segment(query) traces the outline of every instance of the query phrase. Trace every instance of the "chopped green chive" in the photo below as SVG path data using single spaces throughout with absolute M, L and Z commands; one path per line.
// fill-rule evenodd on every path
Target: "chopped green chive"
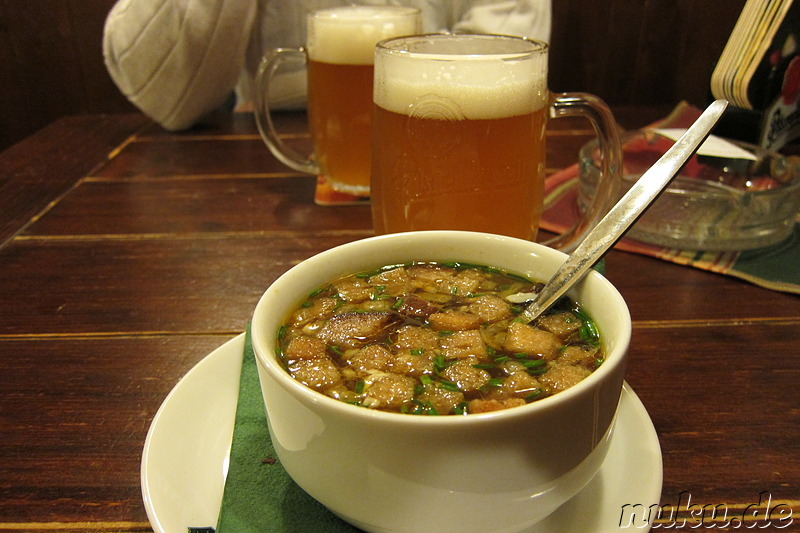
M 523 276 L 513 273 L 509 272 L 505 272 L 504 274 L 509 277 L 513 279 L 515 279 L 526 284 L 531 284 L 531 280 Z
M 541 359 L 538 359 L 534 360 L 527 360 L 522 362 L 523 365 L 528 369 L 541 367 L 546 365 L 546 361 L 545 361 Z
M 456 383 L 446 380 L 443 379 L 439 381 L 440 386 L 444 389 L 450 391 L 458 392 L 461 390 L 460 389 Z
M 537 375 L 541 375 L 547 372 L 548 371 L 548 367 L 544 366 L 543 367 L 525 368 L 528 373 L 528 374 L 536 376 Z
M 423 402 L 413 398 L 412 402 L 415 406 L 411 412 L 413 414 L 432 415 L 434 416 L 439 414 L 435 407 L 429 402 Z
M 581 320 L 582 324 L 580 328 L 580 336 L 583 341 L 595 346 L 599 344 L 599 332 L 594 322 L 585 312 L 578 308 L 576 308 L 571 311 Z
M 528 395 L 523 399 L 527 402 L 531 402 L 535 400 L 543 393 L 542 389 L 538 388 Z
M 391 296 L 385 294 L 386 285 L 379 285 L 374 287 L 375 289 L 370 296 L 370 300 L 378 300 L 387 299 Z

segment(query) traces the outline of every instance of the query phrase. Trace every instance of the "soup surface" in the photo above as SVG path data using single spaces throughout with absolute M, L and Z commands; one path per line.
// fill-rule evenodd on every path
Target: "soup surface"
M 524 307 L 508 303 L 504 298 L 512 293 L 536 291 L 542 285 L 493 268 L 460 263 L 415 263 L 391 266 L 342 278 L 314 291 L 289 316 L 279 333 L 279 353 L 288 372 L 304 385 L 336 399 L 369 408 L 413 414 L 438 415 L 480 413 L 524 405 L 569 388 L 589 375 L 604 360 L 599 335 L 593 321 L 573 302 L 565 298 L 530 325 L 516 318 Z

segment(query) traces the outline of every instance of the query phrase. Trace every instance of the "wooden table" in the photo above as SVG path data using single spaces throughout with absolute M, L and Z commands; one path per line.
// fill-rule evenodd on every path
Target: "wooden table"
M 270 282 L 297 262 L 329 247 L 372 235 L 368 207 L 319 207 L 312 202 L 314 179 L 288 171 L 267 153 L 249 116 L 213 117 L 191 132 L 167 134 L 138 115 L 69 117 L 58 121 L 0 156 L 0 531 L 150 531 L 141 496 L 139 473 L 143 441 L 156 410 L 179 379 L 209 352 L 243 330 L 259 296 Z M 664 465 L 662 505 L 685 503 L 687 494 L 699 506 L 725 504 L 730 516 L 748 514 L 747 525 L 761 525 L 768 495 L 774 519 L 795 515 L 774 525 L 788 525 L 785 531 L 800 529 L 800 299 L 723 276 L 614 250 L 607 257 L 607 275 L 627 300 L 635 323 L 627 379 L 647 408 L 661 441 Z M 551 172 L 572 163 L 589 134 L 585 123 L 551 121 L 548 164 Z M 666 111 L 618 109 L 617 118 L 627 128 L 640 127 Z M 303 143 L 303 116 L 285 115 L 278 128 Z M 674 525 L 663 515 L 658 525 Z

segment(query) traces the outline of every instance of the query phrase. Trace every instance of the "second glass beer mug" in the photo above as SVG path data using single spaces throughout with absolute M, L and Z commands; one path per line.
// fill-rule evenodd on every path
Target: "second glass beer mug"
M 369 194 L 370 156 L 374 46 L 380 40 L 419 32 L 421 25 L 420 12 L 417 8 L 389 6 L 344 6 L 316 11 L 308 16 L 306 48 L 279 48 L 264 58 L 257 77 L 256 104 L 256 120 L 263 139 L 274 156 L 291 168 L 306 173 L 323 176 L 335 191 L 364 196 Z M 308 117 L 314 152 L 312 157 L 300 154 L 282 142 L 272 123 L 269 105 L 270 82 L 277 69 L 289 62 L 307 63 Z
M 373 219 L 376 233 L 437 229 L 460 229 L 507 235 L 532 240 L 536 238 L 542 211 L 545 170 L 545 125 L 549 116 L 584 115 L 595 125 L 603 152 L 603 178 L 594 202 L 576 228 L 547 244 L 568 250 L 609 208 L 621 162 L 618 131 L 610 110 L 599 98 L 583 93 L 551 94 L 547 88 L 548 46 L 544 43 L 518 37 L 491 35 L 433 34 L 395 38 L 379 43 L 376 49 L 374 97 L 372 180 L 371 184 Z

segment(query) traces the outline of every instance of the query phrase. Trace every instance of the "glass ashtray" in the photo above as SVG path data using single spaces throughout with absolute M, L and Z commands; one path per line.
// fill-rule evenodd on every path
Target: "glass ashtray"
M 628 232 L 627 236 L 643 242 L 671 248 L 710 251 L 738 251 L 763 247 L 781 242 L 791 234 L 800 209 L 800 160 L 765 150 L 752 145 L 715 138 L 732 149 L 723 155 L 695 154 L 667 189 L 649 208 Z M 674 144 L 673 140 L 654 131 L 637 131 L 622 136 L 623 158 L 622 180 L 616 198 L 620 198 L 661 155 Z M 599 153 L 596 139 L 583 146 L 579 154 L 580 179 L 578 189 L 578 207 L 584 212 L 596 190 L 599 176 Z

